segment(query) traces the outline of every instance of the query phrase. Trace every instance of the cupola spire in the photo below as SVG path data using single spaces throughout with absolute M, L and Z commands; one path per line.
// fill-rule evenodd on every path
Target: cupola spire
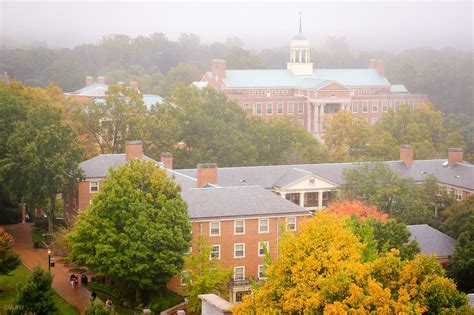
M 299 14 L 300 16 L 299 25 L 299 33 L 302 34 L 302 12 L 300 10 Z

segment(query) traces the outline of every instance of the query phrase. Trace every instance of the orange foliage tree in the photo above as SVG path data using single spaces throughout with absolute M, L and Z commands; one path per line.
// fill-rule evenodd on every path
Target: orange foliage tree
M 368 217 L 386 224 L 389 215 L 378 212 L 375 207 L 367 206 L 356 200 L 351 201 L 346 201 L 338 203 L 333 203 L 325 210 L 339 217 L 348 216 L 355 216 L 364 222 Z

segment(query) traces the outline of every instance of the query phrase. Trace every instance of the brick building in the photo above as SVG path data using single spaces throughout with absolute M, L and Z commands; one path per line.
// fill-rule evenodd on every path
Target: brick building
M 235 269 L 230 289 L 231 302 L 238 301 L 249 291 L 250 278 L 260 280 L 265 278 L 263 258 L 264 248 L 268 249 L 271 256 L 276 259 L 278 252 L 278 237 L 288 230 L 298 230 L 298 225 L 313 211 L 325 208 L 335 197 L 344 181 L 344 170 L 359 167 L 361 164 L 347 163 L 313 164 L 218 168 L 215 163 L 199 164 L 196 169 L 186 169 L 174 170 L 172 154 L 166 153 L 161 155 L 161 161 L 156 163 L 161 167 L 165 168 L 168 176 L 173 178 L 181 186 L 183 198 L 188 205 L 188 211 L 192 226 L 194 241 L 203 236 L 213 248 L 212 256 L 217 259 L 222 259 L 225 265 Z M 435 175 L 440 185 L 453 194 L 459 201 L 474 193 L 474 166 L 463 161 L 463 153 L 461 149 L 450 149 L 447 160 L 413 160 L 413 150 L 411 146 L 405 145 L 400 147 L 400 160 L 383 162 L 400 176 L 413 178 L 416 182 L 422 183 L 428 175 Z M 84 180 L 78 184 L 76 192 L 68 196 L 64 203 L 66 219 L 74 217 L 79 209 L 87 209 L 93 194 L 100 191 L 101 182 L 107 175 L 109 169 L 126 163 L 133 158 L 154 161 L 143 153 L 141 142 L 128 142 L 124 154 L 102 154 L 79 164 L 84 172 Z M 175 278 L 169 283 L 169 287 L 176 290 L 181 284 L 179 279 Z
M 374 125 L 389 108 L 395 109 L 402 104 L 407 104 L 413 107 L 428 100 L 426 95 L 409 93 L 403 85 L 390 83 L 385 76 L 385 66 L 383 60 L 370 59 L 368 69 L 314 69 L 311 59 L 309 42 L 303 34 L 300 26 L 300 31 L 291 41 L 289 60 L 286 69 L 262 69 L 240 70 L 226 69 L 226 62 L 222 60 L 212 60 L 212 71 L 206 72 L 200 81 L 194 83 L 197 87 L 212 86 L 226 94 L 228 98 L 236 102 L 252 115 L 267 118 L 282 116 L 287 116 L 295 118 L 310 132 L 318 136 L 324 132 L 324 120 L 342 110 L 352 111 L 355 117 L 362 117 Z

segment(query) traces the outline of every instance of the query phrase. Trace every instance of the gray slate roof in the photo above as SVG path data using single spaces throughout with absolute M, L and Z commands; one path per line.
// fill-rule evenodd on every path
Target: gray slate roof
M 456 240 L 449 236 L 433 228 L 426 224 L 421 224 L 419 225 L 408 225 L 407 227 L 411 234 L 410 240 L 417 240 L 421 250 L 421 253 L 425 255 L 429 255 L 433 254 L 439 257 L 444 257 L 453 256 L 455 250 Z
M 310 172 L 317 176 L 342 186 L 345 182 L 344 177 L 344 170 L 360 167 L 360 163 L 327 163 L 325 164 L 311 164 L 289 165 L 264 166 L 218 168 L 218 184 L 222 186 L 239 186 L 242 179 L 249 185 L 258 185 L 265 188 L 282 187 L 287 184 L 298 179 L 298 173 L 302 178 L 307 175 L 305 172 L 296 172 L 295 169 Z M 407 166 L 401 161 L 389 161 L 383 162 L 402 177 L 410 177 L 419 182 L 423 181 L 428 175 L 432 174 L 437 178 L 439 182 L 457 187 L 463 187 L 474 191 L 474 166 L 466 163 L 456 165 L 448 167 L 442 165 L 447 161 L 441 159 L 437 160 L 415 160 L 411 166 Z M 196 169 L 184 169 L 175 171 L 196 178 Z
M 237 187 L 220 187 L 198 188 L 189 189 L 182 192 L 182 196 L 188 205 L 189 218 L 193 219 L 206 219 L 216 217 L 235 217 L 256 216 L 308 214 L 309 212 L 303 208 L 259 186 L 239 186 Z
M 119 166 L 126 163 L 125 154 L 102 154 L 88 160 L 84 161 L 79 164 L 80 168 L 83 170 L 85 178 L 105 178 L 107 175 L 110 168 L 114 169 Z M 144 155 L 143 159 L 146 161 L 156 161 L 149 157 Z

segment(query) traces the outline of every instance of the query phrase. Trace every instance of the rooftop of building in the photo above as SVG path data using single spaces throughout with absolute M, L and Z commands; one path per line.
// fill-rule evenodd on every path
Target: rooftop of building
M 410 240 L 416 240 L 418 243 L 422 254 L 426 255 L 430 255 L 434 254 L 438 257 L 449 257 L 454 255 L 456 240 L 449 236 L 430 226 L 426 224 L 421 224 L 417 225 L 408 225 L 407 227 L 411 234 Z
M 297 76 L 291 70 L 283 69 L 250 69 L 248 70 L 226 70 L 224 81 L 226 88 L 265 88 L 269 87 L 282 88 L 308 88 L 317 89 L 326 85 L 331 82 L 337 82 L 346 86 L 372 86 L 391 87 L 389 81 L 383 76 L 379 75 L 376 69 L 313 69 L 313 75 L 305 76 Z

